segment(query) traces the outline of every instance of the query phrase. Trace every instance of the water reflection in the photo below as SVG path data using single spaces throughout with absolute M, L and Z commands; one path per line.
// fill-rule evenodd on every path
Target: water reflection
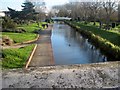
M 106 61 L 107 58 L 100 54 L 100 51 L 95 49 L 96 48 L 92 46 L 88 41 L 88 39 L 83 38 L 81 35 L 70 27 L 68 25 L 55 23 L 53 26 L 52 37 L 51 36 L 52 42 L 53 52 L 54 54 L 55 64 L 78 64 L 93 63 Z M 103 60 L 104 59 L 106 60 Z

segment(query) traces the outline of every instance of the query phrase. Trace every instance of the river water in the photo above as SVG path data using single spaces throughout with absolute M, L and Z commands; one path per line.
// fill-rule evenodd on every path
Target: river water
M 86 64 L 91 63 L 104 62 L 108 59 L 103 55 L 101 54 L 99 50 L 96 50 L 94 46 L 91 45 L 88 41 L 88 39 L 83 38 L 81 35 L 69 26 L 65 24 L 55 23 L 54 23 L 52 32 L 52 36 L 51 36 L 53 52 L 54 57 L 55 65 L 60 65 L 77 64 Z

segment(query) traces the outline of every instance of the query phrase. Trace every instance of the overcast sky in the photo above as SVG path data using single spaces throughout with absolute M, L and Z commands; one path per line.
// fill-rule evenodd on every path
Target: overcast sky
M 8 10 L 7 7 L 9 7 L 15 9 L 15 10 L 21 10 L 21 5 L 22 5 L 22 3 L 24 3 L 25 0 L 0 0 L 0 12 L 2 10 L 2 11 Z M 74 1 L 75 2 L 75 1 L 84 1 L 85 2 L 85 1 L 93 1 L 93 0 L 44 0 L 46 3 L 47 4 L 47 7 L 52 7 L 53 5 L 61 5 L 61 4 L 64 4 L 67 3 L 68 1 Z M 99 0 L 96 0 L 96 1 L 99 1 Z M 101 1 L 101 0 L 100 0 Z M 104 1 L 105 1 L 105 0 Z M 112 1 L 113 1 L 113 0 Z
M 0 11 L 3 10 L 1 11 L 5 10 L 3 11 L 7 10 L 7 6 L 8 7 L 12 8 L 16 10 L 21 10 L 21 6 L 22 4 L 25 0 L 0 0 Z M 67 0 L 44 0 L 46 3 L 48 7 L 52 7 L 54 5 L 58 5 L 63 4 L 69 1 Z

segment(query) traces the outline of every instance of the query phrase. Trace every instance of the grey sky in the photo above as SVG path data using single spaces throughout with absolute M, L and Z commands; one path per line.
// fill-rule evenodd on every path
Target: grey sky
M 21 10 L 21 7 L 22 3 L 26 0 L 0 0 L 0 11 L 3 10 L 1 11 L 5 10 L 3 11 L 7 10 L 7 6 L 8 7 L 12 8 L 16 10 Z M 44 0 L 46 3 L 48 7 L 50 7 L 54 5 L 59 5 L 64 4 L 70 1 L 74 1 L 72 2 L 79 1 L 83 1 L 81 2 L 90 1 L 104 1 L 102 0 Z M 103 0 L 105 1 L 107 0 Z M 111 0 L 113 1 L 115 0 Z M 120 0 L 118 0 L 118 1 L 119 1 Z
M 22 3 L 26 0 L 0 0 L 0 11 L 3 10 L 1 11 L 6 10 L 7 10 L 7 7 L 10 7 L 17 10 L 21 10 L 21 7 Z M 48 7 L 50 7 L 54 5 L 64 4 L 65 3 L 69 1 L 67 0 L 44 0 L 46 3 Z

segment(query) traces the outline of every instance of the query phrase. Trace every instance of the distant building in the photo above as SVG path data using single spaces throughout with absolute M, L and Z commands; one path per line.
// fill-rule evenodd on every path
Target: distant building
M 5 15 L 5 13 L 1 11 L 0 12 L 0 17 L 4 17 Z
M 25 0 L 32 3 L 35 7 L 36 12 L 43 12 L 47 13 L 47 11 L 46 4 L 44 0 Z

